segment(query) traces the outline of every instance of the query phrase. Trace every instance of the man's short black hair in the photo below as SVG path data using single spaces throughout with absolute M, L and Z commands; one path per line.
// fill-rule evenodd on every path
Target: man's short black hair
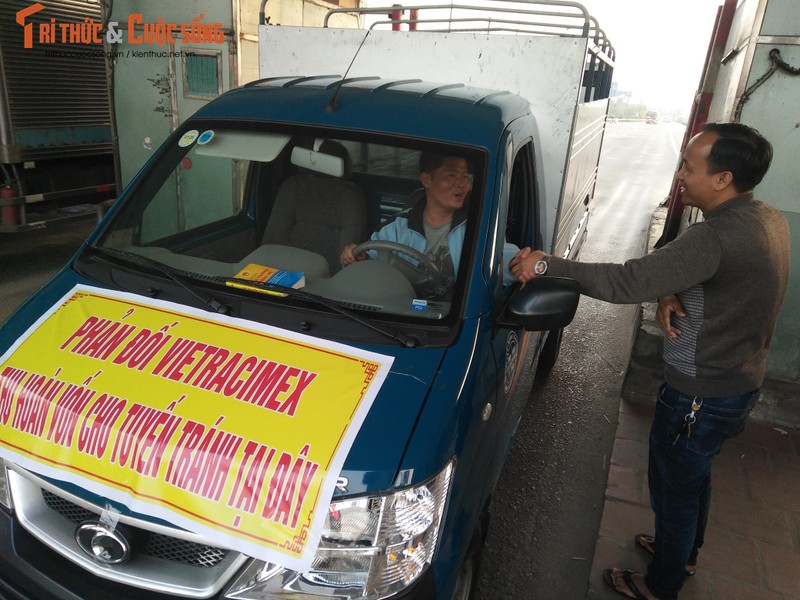
M 445 161 L 449 158 L 463 158 L 465 157 L 447 155 L 426 151 L 422 151 L 419 160 L 419 172 L 431 174 L 438 169 L 443 166 Z M 473 171 L 473 164 L 468 160 L 466 160 L 468 169 L 471 174 Z
M 441 167 L 444 163 L 446 156 L 428 151 L 422 151 L 419 160 L 419 173 L 432 173 Z
M 750 191 L 761 181 L 769 168 L 773 154 L 772 145 L 756 129 L 740 123 L 708 123 L 703 128 L 703 132 L 716 133 L 719 137 L 712 146 L 708 157 L 709 173 L 718 173 L 724 171 L 732 172 L 732 185 L 740 192 Z

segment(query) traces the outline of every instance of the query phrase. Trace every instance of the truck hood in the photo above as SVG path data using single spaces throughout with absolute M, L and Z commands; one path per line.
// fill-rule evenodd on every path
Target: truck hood
M 355 495 L 389 489 L 395 484 L 398 474 L 398 469 L 423 406 L 427 398 L 445 352 L 443 348 L 419 349 L 400 349 L 396 354 L 389 374 L 377 395 L 346 459 L 334 496 Z M 386 347 L 373 350 L 386 352 Z
M 361 348 L 380 354 L 393 356 L 393 364 L 356 435 L 341 472 L 335 493 L 337 497 L 379 492 L 390 488 L 396 484 L 401 463 L 423 407 L 429 396 L 431 387 L 439 371 L 446 349 L 442 347 L 426 348 L 404 348 L 392 345 L 370 345 Z M 8 349 L 14 338 L 23 334 L 27 328 L 51 308 L 52 304 L 77 283 L 92 284 L 69 271 L 65 270 L 25 304 L 4 324 L 1 354 Z M 84 495 L 80 491 L 69 485 L 73 494 Z M 93 494 L 89 501 L 97 501 Z

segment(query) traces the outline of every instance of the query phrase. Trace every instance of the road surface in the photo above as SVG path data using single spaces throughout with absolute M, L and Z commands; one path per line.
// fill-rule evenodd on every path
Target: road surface
M 0 322 L 4 321 L 13 311 L 18 306 L 58 272 L 76 251 L 92 230 L 97 221 L 93 215 L 80 219 L 53 224 L 48 228 L 13 234 L 0 234 Z

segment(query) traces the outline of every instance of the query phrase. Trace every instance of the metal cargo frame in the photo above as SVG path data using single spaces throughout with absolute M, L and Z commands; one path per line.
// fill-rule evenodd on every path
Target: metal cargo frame
M 544 246 L 549 252 L 574 257 L 576 237 L 585 235 L 589 201 L 593 195 L 606 118 L 615 52 L 605 33 L 582 5 L 574 2 L 513 0 L 494 2 L 331 9 L 329 17 L 341 12 L 389 16 L 372 24 L 365 30 L 260 26 L 260 74 L 262 78 L 336 73 L 347 79 L 376 75 L 386 79 L 418 80 L 508 91 L 528 99 L 540 133 L 543 168 L 540 174 L 541 197 L 549 198 L 544 215 Z M 297 48 L 324 48 L 324 52 L 297 53 Z

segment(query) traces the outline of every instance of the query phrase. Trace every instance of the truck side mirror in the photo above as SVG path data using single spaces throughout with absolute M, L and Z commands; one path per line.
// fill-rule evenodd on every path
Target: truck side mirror
M 498 319 L 498 325 L 506 327 L 521 327 L 530 331 L 542 331 L 560 329 L 571 322 L 576 312 L 580 296 L 578 283 L 572 279 L 557 277 L 540 277 L 521 285 L 512 295 Z

